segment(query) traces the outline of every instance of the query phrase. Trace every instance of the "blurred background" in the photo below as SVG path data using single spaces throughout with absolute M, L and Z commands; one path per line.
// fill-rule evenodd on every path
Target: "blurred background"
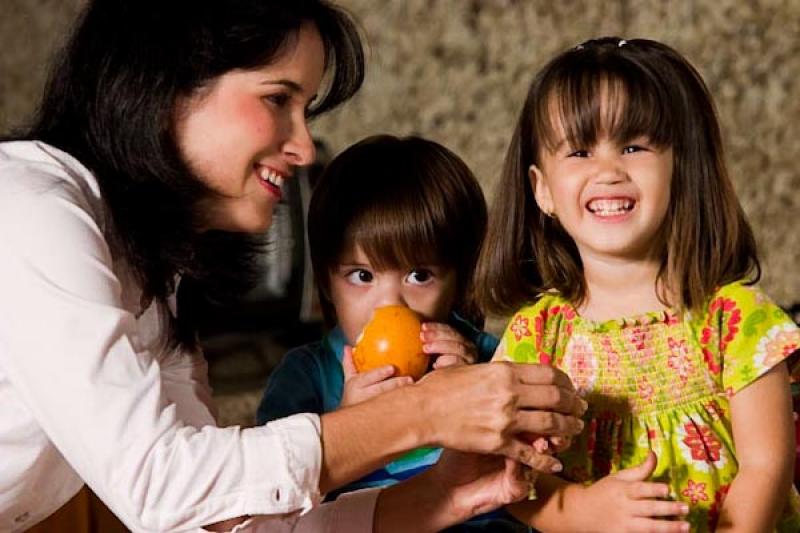
M 365 136 L 380 132 L 423 135 L 441 142 L 462 156 L 477 174 L 490 200 L 517 114 L 532 75 L 550 56 L 589 38 L 604 35 L 652 38 L 666 42 L 688 56 L 705 78 L 717 100 L 732 177 L 761 247 L 764 268 L 763 287 L 784 308 L 800 302 L 800 164 L 800 0 L 605 0 L 339 0 L 359 21 L 369 49 L 366 86 L 354 100 L 311 126 L 323 148 L 323 159 Z M 288 345 L 298 344 L 318 334 L 304 249 L 302 211 L 316 169 L 311 169 L 291 192 L 274 231 L 280 233 L 283 248 L 274 248 L 265 259 L 265 281 L 238 315 L 208 309 L 206 342 L 224 423 L 250 423 L 258 392 L 268 371 Z M 36 106 L 49 61 L 83 0 L 3 0 L 0 35 L 0 132 L 22 124 Z

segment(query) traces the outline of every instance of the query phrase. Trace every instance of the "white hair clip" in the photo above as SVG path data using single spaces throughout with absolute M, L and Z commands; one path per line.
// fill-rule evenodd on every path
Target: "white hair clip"
M 625 39 L 621 39 L 618 44 L 618 47 L 621 47 L 628 43 L 627 42 Z
M 576 51 L 579 51 L 584 49 L 584 45 L 582 44 L 578 44 L 575 48 Z

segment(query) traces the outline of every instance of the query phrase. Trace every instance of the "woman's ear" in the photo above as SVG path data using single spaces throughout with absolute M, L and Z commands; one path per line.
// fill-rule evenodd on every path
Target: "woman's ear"
M 554 207 L 551 192 L 542 172 L 534 163 L 528 169 L 529 178 L 536 202 L 539 208 L 546 216 L 554 216 Z

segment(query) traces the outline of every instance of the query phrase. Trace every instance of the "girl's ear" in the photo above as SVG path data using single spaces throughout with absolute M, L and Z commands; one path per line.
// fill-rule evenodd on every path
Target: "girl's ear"
M 550 190 L 542 172 L 534 163 L 528 169 L 529 178 L 536 202 L 541 211 L 548 216 L 554 216 L 554 206 Z

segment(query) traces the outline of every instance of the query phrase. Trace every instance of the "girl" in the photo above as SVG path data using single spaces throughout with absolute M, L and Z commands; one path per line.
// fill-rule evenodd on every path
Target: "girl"
M 673 49 L 654 41 L 606 38 L 589 41 L 553 59 L 533 80 L 509 150 L 477 279 L 489 312 L 513 313 L 495 358 L 513 361 L 551 364 L 566 371 L 591 406 L 584 418 L 587 429 L 561 457 L 565 468 L 562 478 L 540 477 L 539 501 L 514 507 L 514 514 L 544 530 L 659 531 L 730 531 L 800 530 L 800 500 L 791 485 L 793 437 L 787 359 L 800 345 L 798 329 L 754 284 L 760 273 L 754 239 L 725 168 L 718 123 L 709 92 L 695 69 Z
M 422 337 L 424 350 L 431 355 L 433 368 L 490 361 L 498 339 L 477 329 L 484 321 L 473 300 L 470 284 L 486 224 L 485 200 L 479 184 L 464 162 L 450 151 L 435 142 L 415 137 L 400 138 L 383 135 L 367 138 L 347 149 L 330 163 L 317 184 L 310 203 L 308 219 L 310 251 L 324 317 L 331 330 L 322 341 L 291 350 L 271 374 L 256 418 L 259 424 L 301 412 L 323 413 L 358 403 L 380 393 L 413 382 L 409 377 L 394 377 L 391 365 L 359 374 L 354 369 L 350 349 L 377 306 L 404 305 L 419 313 L 424 319 Z M 423 448 L 406 455 L 331 496 L 365 487 L 392 485 L 432 466 L 439 458 L 442 449 Z M 528 530 L 508 515 L 491 517 L 479 517 L 469 525 L 470 530 L 509 531 Z
M 443 371 L 423 382 L 327 415 L 301 414 L 257 428 L 218 428 L 215 423 L 204 361 L 194 345 L 193 327 L 174 315 L 174 291 L 178 275 L 187 275 L 228 292 L 227 280 L 245 280 L 254 235 L 267 229 L 284 180 L 315 157 L 307 119 L 349 99 L 361 85 L 364 69 L 360 38 L 350 17 L 324 0 L 229 0 L 94 0 L 88 3 L 53 71 L 39 113 L 28 132 L 0 145 L 0 510 L 0 531 L 21 531 L 40 521 L 73 497 L 85 481 L 127 527 L 135 531 L 193 530 L 222 521 L 220 529 L 263 520 L 265 530 L 285 531 L 318 502 L 319 495 L 364 475 L 397 454 L 422 446 L 447 445 L 467 451 L 491 452 L 531 461 L 531 448 L 513 438 L 514 430 L 547 429 L 529 415 L 527 407 L 569 412 L 577 405 L 563 375 L 509 365 L 500 370 L 472 367 L 462 372 Z M 411 508 L 408 495 L 429 494 L 437 518 L 465 519 L 476 505 L 496 506 L 519 496 L 517 478 L 502 463 L 482 463 L 473 457 L 459 479 L 437 473 L 409 485 L 357 495 L 300 518 L 310 529 L 337 523 L 340 531 L 367 531 L 384 526 L 390 514 Z M 491 400 L 520 398 L 520 407 L 498 422 L 487 420 Z M 360 421 L 381 412 L 385 423 L 362 436 Z M 555 402 L 542 385 L 564 383 Z M 563 428 L 577 428 L 577 420 L 556 414 Z M 482 501 L 464 487 L 482 490 Z

